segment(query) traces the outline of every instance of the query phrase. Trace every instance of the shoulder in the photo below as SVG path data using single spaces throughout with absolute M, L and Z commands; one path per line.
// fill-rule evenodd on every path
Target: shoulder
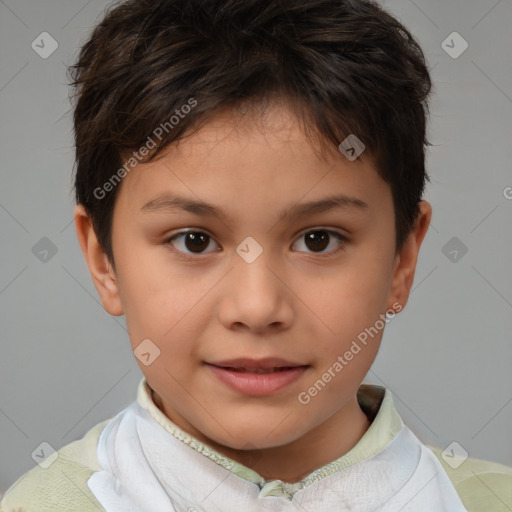
M 105 420 L 94 427 L 82 438 L 63 447 L 56 452 L 57 456 L 46 469 L 38 465 L 21 476 L 5 493 L 0 503 L 0 512 L 51 512 L 79 510 L 81 512 L 103 512 L 104 510 L 91 493 L 87 486 L 87 481 L 92 473 L 101 469 L 97 460 L 96 451 L 98 440 L 102 430 L 110 420 Z
M 469 512 L 510 512 L 512 508 L 512 468 L 498 463 L 474 458 L 461 459 L 452 450 L 443 452 L 441 448 L 429 445 L 428 447 L 437 457 L 451 481 L 464 504 Z

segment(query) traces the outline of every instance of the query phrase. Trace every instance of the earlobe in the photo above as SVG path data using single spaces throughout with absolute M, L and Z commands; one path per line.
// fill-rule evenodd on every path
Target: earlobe
M 97 290 L 105 310 L 112 315 L 117 316 L 122 315 L 123 311 L 118 288 L 117 278 L 111 263 L 103 249 L 99 243 L 90 218 L 86 212 L 84 206 L 80 204 L 76 206 L 74 213 L 74 219 L 78 240 L 95 286 Z
M 401 306 L 400 310 L 404 308 L 407 302 L 414 279 L 415 271 L 420 248 L 427 232 L 430 224 L 432 213 L 431 205 L 425 201 L 421 201 L 419 205 L 420 210 L 414 227 L 404 243 L 402 248 L 395 258 L 394 263 L 394 269 L 390 295 L 388 298 L 388 309 L 396 309 L 396 303 Z

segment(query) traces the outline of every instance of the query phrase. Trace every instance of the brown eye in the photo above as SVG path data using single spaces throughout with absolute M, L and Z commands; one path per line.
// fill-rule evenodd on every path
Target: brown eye
M 185 254 L 204 254 L 213 241 L 213 239 L 206 233 L 198 231 L 188 231 L 179 233 L 166 240 L 165 244 L 170 244 L 177 250 Z
M 207 248 L 209 244 L 210 237 L 203 233 L 197 233 L 191 232 L 193 233 L 186 233 L 184 243 L 187 248 L 188 249 L 193 252 L 201 252 Z
M 336 252 L 344 248 L 345 241 L 347 243 L 347 238 L 341 234 L 332 230 L 322 229 L 318 229 L 316 230 L 312 230 L 304 234 L 299 238 L 299 242 L 304 241 L 303 243 L 298 245 L 305 246 L 306 250 L 305 252 L 324 254 L 328 255 Z M 331 249 L 326 251 L 326 250 L 331 245 Z M 299 247 L 297 250 L 305 250 Z
M 305 242 L 307 247 L 313 251 L 323 251 L 328 245 L 330 238 L 329 234 L 325 231 L 315 231 L 309 233 L 305 235 Z

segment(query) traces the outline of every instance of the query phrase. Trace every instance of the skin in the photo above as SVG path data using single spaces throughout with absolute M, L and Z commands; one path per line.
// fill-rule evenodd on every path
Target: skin
M 336 150 L 322 158 L 285 104 L 276 104 L 267 113 L 248 113 L 241 120 L 233 112 L 225 111 L 191 135 L 170 146 L 159 160 L 135 167 L 121 182 L 113 214 L 112 237 L 115 271 L 98 242 L 88 216 L 80 204 L 74 211 L 78 238 L 103 306 L 112 315 L 125 315 L 133 350 L 148 337 L 160 350 L 160 355 L 148 367 L 137 361 L 151 388 L 156 405 L 179 427 L 220 452 L 259 472 L 264 478 L 296 482 L 315 469 L 349 452 L 371 425 L 357 403 L 356 394 L 377 353 L 382 336 L 382 329 L 307 405 L 298 402 L 298 394 L 308 390 L 366 328 L 374 325 L 383 312 L 405 308 L 413 281 L 419 250 L 431 220 L 431 206 L 422 200 L 416 224 L 400 252 L 396 252 L 393 202 L 390 187 L 380 178 L 369 155 L 364 154 L 352 163 Z M 279 357 L 310 366 L 301 378 L 283 390 L 265 397 L 247 397 L 225 386 L 203 363 L 238 357 Z M 183 210 L 142 211 L 142 206 L 166 193 L 212 203 L 225 212 L 226 219 L 199 216 Z M 367 208 L 340 209 L 279 220 L 282 209 L 336 194 L 352 195 L 367 203 Z M 253 237 L 264 250 L 254 262 L 248 264 L 235 250 L 247 236 Z M 324 248 L 307 244 L 305 234 L 327 228 L 348 238 L 342 243 L 331 233 Z M 170 237 L 185 229 L 209 235 L 198 255 L 185 235 L 168 242 Z

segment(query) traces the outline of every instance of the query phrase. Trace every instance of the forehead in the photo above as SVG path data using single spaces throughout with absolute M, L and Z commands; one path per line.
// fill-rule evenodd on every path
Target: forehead
M 211 206 L 221 205 L 223 210 L 243 208 L 246 213 L 254 206 L 254 213 L 261 214 L 264 209 L 274 209 L 283 205 L 316 200 L 327 195 L 342 194 L 369 205 L 391 198 L 389 186 L 380 178 L 369 155 L 351 162 L 336 148 L 323 153 L 315 138 L 308 137 L 300 120 L 286 105 L 278 104 L 264 111 L 252 109 L 243 114 L 239 111 L 227 110 L 219 114 L 196 131 L 171 144 L 160 157 L 147 164 L 139 164 L 124 178 L 118 200 L 124 206 L 141 210 L 172 193 L 199 203 L 211 202 Z

